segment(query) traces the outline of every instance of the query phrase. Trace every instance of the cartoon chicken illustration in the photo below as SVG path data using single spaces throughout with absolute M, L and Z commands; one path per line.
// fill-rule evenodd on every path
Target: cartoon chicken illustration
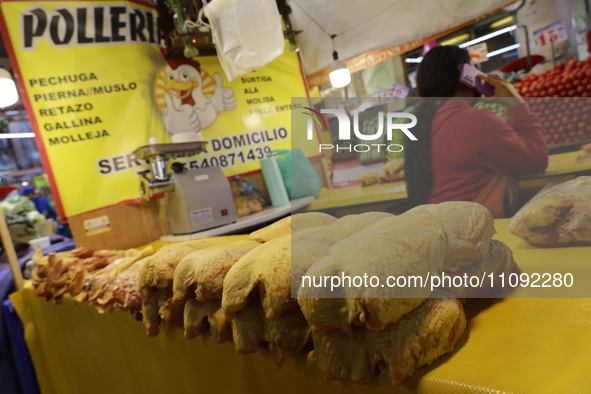
M 164 127 L 171 136 L 173 142 L 185 142 L 199 140 L 202 133 L 196 134 L 213 123 L 221 112 L 233 110 L 236 106 L 236 101 L 233 89 L 223 87 L 223 77 L 218 73 L 214 73 L 215 89 L 211 97 L 204 96 L 203 87 L 203 80 L 201 74 L 200 65 L 197 61 L 186 58 L 169 59 L 165 72 L 166 83 L 164 96 L 166 104 L 163 114 Z

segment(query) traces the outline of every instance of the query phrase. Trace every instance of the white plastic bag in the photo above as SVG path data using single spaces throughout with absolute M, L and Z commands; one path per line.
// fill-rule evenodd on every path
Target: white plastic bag
M 283 54 L 285 46 L 281 20 L 275 0 L 214 0 L 206 5 L 203 12 L 210 22 L 218 56 L 223 69 L 229 82 L 237 77 L 262 67 Z

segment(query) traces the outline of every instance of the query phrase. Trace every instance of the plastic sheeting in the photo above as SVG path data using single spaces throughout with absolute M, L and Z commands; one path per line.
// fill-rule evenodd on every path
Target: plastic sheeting
M 473 300 L 465 308 L 468 320 L 468 328 L 453 354 L 441 357 L 430 366 L 418 369 L 398 390 L 394 390 L 381 378 L 367 386 L 324 381 L 315 365 L 303 354 L 289 360 L 278 371 L 270 354 L 265 351 L 245 356 L 236 354 L 231 343 L 218 345 L 209 340 L 190 341 L 183 338 L 182 330 L 176 330 L 151 338 L 147 337 L 143 325 L 122 311 L 101 315 L 85 302 L 77 306 L 67 297 L 62 305 L 54 305 L 36 296 L 32 288 L 10 296 L 25 326 L 25 336 L 43 393 L 147 393 L 170 392 L 235 393 L 349 393 L 408 393 L 413 392 L 434 394 L 508 392 L 551 393 L 591 391 L 591 375 L 587 372 L 591 358 L 591 299 L 525 299 Z M 589 247 L 553 248 L 535 248 L 507 232 L 507 219 L 495 220 L 498 233 L 495 238 L 505 242 L 512 248 L 517 262 L 525 272 L 540 271 L 549 262 L 567 259 L 589 269 Z
M 375 0 L 365 1 L 343 0 L 336 1 L 292 0 L 290 4 L 292 9 L 291 19 L 296 30 L 304 30 L 295 37 L 303 52 L 306 73 L 311 74 L 333 64 L 332 54 L 333 50 L 330 37 L 325 33 L 304 13 L 302 9 L 319 23 L 327 33 L 340 35 L 335 39 L 335 46 L 342 61 L 369 51 L 407 43 L 427 37 L 455 27 L 511 3 L 511 0 L 490 0 L 486 1 L 458 0 L 435 1 L 431 0 Z

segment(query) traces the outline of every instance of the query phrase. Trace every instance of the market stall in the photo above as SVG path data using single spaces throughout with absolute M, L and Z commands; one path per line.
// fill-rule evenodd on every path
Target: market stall
M 557 1 L 449 1 L 444 5 L 425 0 L 365 3 L 345 1 L 333 6 L 307 0 L 216 1 L 190 2 L 128 0 L 119 5 L 67 0 L 43 3 L 1 0 L 0 26 L 60 216 L 71 224 L 76 242 L 59 249 L 37 249 L 26 263 L 9 254 L 17 288 L 0 312 L 0 345 L 13 342 L 14 370 L 32 380 L 22 336 L 23 331 L 41 393 L 97 392 L 376 393 L 591 392 L 591 379 L 586 369 L 591 352 L 590 231 L 591 176 L 591 160 L 590 94 L 591 58 L 575 50 L 581 26 L 572 26 L 569 7 Z M 506 179 L 520 172 L 521 203 L 529 202 L 511 219 L 500 219 L 475 191 L 488 190 L 484 180 Z M 335 276 L 411 279 L 426 273 L 430 285 L 388 286 L 334 286 Z M 449 103 L 471 115 L 447 126 L 447 136 L 432 144 L 435 114 Z M 449 87 L 419 98 L 418 68 L 422 61 L 430 77 L 448 71 Z M 471 78 L 483 71 L 500 73 L 506 62 L 515 65 L 492 90 L 479 90 Z M 467 186 L 469 198 L 451 193 L 430 205 L 436 169 L 447 170 L 438 187 L 453 192 Z M 482 278 L 480 285 L 433 285 L 434 276 Z M 11 277 L 0 271 L 0 296 L 10 293 Z M 446 59 L 428 65 L 428 56 L 447 46 Z M 531 282 L 536 275 L 556 284 L 550 291 Z M 502 210 L 508 188 L 504 182 L 496 195 Z M 572 181 L 540 194 L 542 187 Z M 420 180 L 427 185 L 415 201 Z M 478 100 L 496 91 L 493 101 Z M 461 153 L 452 149 L 473 142 Z M 28 265 L 24 290 L 21 274 Z
M 436 393 L 441 392 L 476 393 L 484 391 L 554 393 L 563 391 L 567 386 L 571 391 L 586 392 L 591 386 L 591 380 L 585 371 L 591 349 L 591 333 L 587 324 L 591 306 L 589 299 L 527 299 L 519 298 L 470 300 L 465 307 L 468 324 L 467 332 L 452 354 L 440 358 L 430 366 L 418 369 L 396 392 L 381 378 L 367 386 L 354 384 L 326 383 L 318 371 L 311 355 L 304 353 L 290 359 L 278 370 L 268 350 L 244 356 L 236 354 L 231 343 L 219 345 L 211 338 L 192 340 L 184 339 L 179 328 L 153 338 L 147 337 L 143 326 L 127 313 L 117 310 L 110 313 L 100 314 L 85 302 L 77 304 L 67 296 L 60 305 L 54 305 L 37 296 L 30 285 L 24 290 L 10 296 L 25 326 L 25 336 L 36 369 L 40 387 L 43 393 L 124 391 L 128 392 L 189 391 L 198 388 L 205 391 L 236 392 L 261 392 L 277 390 L 288 393 L 315 392 L 378 393 L 407 392 Z M 522 272 L 539 272 L 561 260 L 575 274 L 588 271 L 588 247 L 548 248 L 533 247 L 507 231 L 508 219 L 495 220 L 496 239 L 505 242 L 512 250 Z

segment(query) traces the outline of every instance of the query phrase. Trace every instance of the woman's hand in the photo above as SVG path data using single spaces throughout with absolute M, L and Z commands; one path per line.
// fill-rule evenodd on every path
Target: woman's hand
M 510 108 L 525 102 L 525 101 L 519 94 L 516 90 L 514 86 L 505 80 L 501 77 L 497 75 L 483 75 L 477 75 L 481 80 L 490 84 L 495 88 L 495 94 L 492 96 L 486 99 L 486 101 L 498 102 L 503 104 Z

